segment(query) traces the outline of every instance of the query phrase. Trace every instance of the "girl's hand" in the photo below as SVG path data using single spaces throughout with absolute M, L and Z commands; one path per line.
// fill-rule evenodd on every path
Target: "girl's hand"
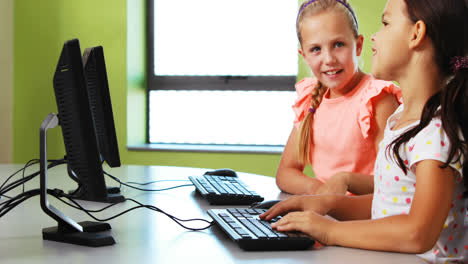
M 333 243 L 330 240 L 328 235 L 335 221 L 331 219 L 324 216 L 318 214 L 312 211 L 308 211 L 304 212 L 294 212 L 290 213 L 283 217 L 278 221 L 271 224 L 271 227 L 275 229 L 280 232 L 299 231 L 305 233 L 322 244 L 325 245 L 330 245 Z
M 346 194 L 349 188 L 348 183 L 348 176 L 351 174 L 347 172 L 341 172 L 334 175 L 330 178 L 322 185 L 317 189 L 316 194 L 334 193 L 337 194 Z
M 341 172 L 334 175 L 330 178 L 322 185 L 316 190 L 316 194 L 332 193 L 335 194 L 344 194 L 348 191 L 354 194 L 359 195 L 369 194 L 373 193 L 373 176 L 364 174 L 348 172 Z
M 293 196 L 272 206 L 269 210 L 259 216 L 260 218 L 268 221 L 279 215 L 284 215 L 289 212 L 298 211 L 312 211 L 317 213 L 323 215 L 327 214 L 333 208 L 335 200 L 335 195 L 304 195 L 302 196 Z

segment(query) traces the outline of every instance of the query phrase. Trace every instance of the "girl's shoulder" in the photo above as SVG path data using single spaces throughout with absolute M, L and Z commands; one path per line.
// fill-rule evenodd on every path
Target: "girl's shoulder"
M 317 85 L 318 81 L 317 79 L 313 77 L 308 77 L 310 78 L 305 78 L 295 84 L 295 88 L 298 95 L 301 96 L 303 95 L 304 96 L 311 93 L 315 87 Z
M 292 107 L 295 114 L 295 118 L 294 123 L 296 127 L 299 127 L 300 123 L 304 118 L 307 113 L 310 106 L 312 100 L 311 95 L 316 86 L 319 81 L 315 78 L 305 78 L 295 84 L 296 91 L 298 96 L 295 101 Z
M 402 96 L 401 89 L 397 85 L 390 81 L 387 81 L 376 79 L 371 75 L 369 73 L 358 85 L 362 89 L 361 98 L 362 102 L 367 102 L 375 98 L 383 93 L 393 94 L 400 103 L 402 103 Z
M 392 82 L 375 79 L 372 75 L 366 75 L 363 80 L 359 83 L 357 88 L 362 90 L 359 94 L 360 98 L 359 102 L 359 106 L 358 119 L 362 134 L 366 138 L 368 137 L 371 130 L 372 120 L 377 102 L 378 97 L 383 94 L 393 95 L 397 101 L 401 104 L 402 102 L 401 89 L 396 85 Z
M 442 126 L 442 121 L 440 116 L 434 116 L 427 126 L 410 139 L 406 145 L 405 151 L 409 161 L 409 168 L 414 169 L 413 165 L 423 160 L 431 159 L 432 160 L 438 160 L 444 163 L 447 161 L 451 150 L 451 142 L 447 133 Z M 457 171 L 462 175 L 461 165 L 463 162 L 464 157 L 462 155 L 458 160 L 459 154 L 458 151 L 455 156 L 448 165 Z M 462 137 L 461 132 L 460 135 Z

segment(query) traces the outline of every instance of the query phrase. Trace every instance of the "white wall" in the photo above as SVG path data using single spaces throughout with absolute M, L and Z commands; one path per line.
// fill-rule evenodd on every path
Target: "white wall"
M 13 0 L 0 0 L 0 163 L 11 163 L 12 161 L 13 117 Z

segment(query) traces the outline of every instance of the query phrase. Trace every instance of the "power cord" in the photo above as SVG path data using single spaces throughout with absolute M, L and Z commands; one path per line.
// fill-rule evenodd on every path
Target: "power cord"
M 98 218 L 91 214 L 92 213 L 101 212 L 118 204 L 112 204 L 97 210 L 90 210 L 83 207 L 68 195 L 65 194 L 61 196 L 64 197 L 71 201 L 74 204 L 70 204 L 59 197 L 55 197 L 64 203 L 74 208 L 82 211 L 89 215 L 93 219 L 100 222 L 105 222 L 111 220 L 127 213 L 136 209 L 145 208 L 161 213 L 165 215 L 182 227 L 189 230 L 194 231 L 199 231 L 204 230 L 212 226 L 214 222 L 199 218 L 189 219 L 181 219 L 172 215 L 157 207 L 156 206 L 143 204 L 131 198 L 127 198 L 123 201 L 130 201 L 135 203 L 138 205 L 128 209 L 113 216 L 103 219 Z M 186 226 L 180 222 L 191 222 L 193 221 L 201 221 L 209 224 L 205 227 L 199 228 L 194 228 Z
M 189 219 L 181 219 L 172 215 L 157 207 L 152 205 L 146 205 L 128 197 L 123 201 L 130 201 L 137 204 L 137 205 L 115 215 L 104 219 L 100 219 L 96 217 L 91 213 L 101 212 L 118 204 L 112 204 L 96 210 L 90 210 L 83 207 L 62 190 L 58 189 L 48 189 L 46 192 L 71 207 L 84 212 L 96 221 L 103 222 L 111 220 L 139 208 L 146 208 L 165 215 L 174 221 L 183 228 L 193 231 L 199 231 L 204 230 L 212 226 L 214 222 L 199 218 Z M 0 187 L 0 196 L 7 197 L 7 200 L 0 203 L 0 218 L 20 204 L 29 199 L 40 194 L 40 189 L 35 189 L 24 191 L 24 184 L 39 175 L 40 171 L 35 172 L 27 176 L 24 175 L 26 169 L 31 166 L 39 163 L 39 160 L 34 159 L 27 162 L 22 168 L 10 175 Z M 122 182 L 116 177 L 105 172 L 103 173 L 122 185 L 139 190 L 146 191 L 161 191 L 188 186 L 194 186 L 191 184 L 182 185 L 161 189 L 145 189 L 136 187 Z M 194 228 L 186 226 L 181 222 L 192 222 L 195 221 L 200 221 L 208 224 L 207 226 L 200 228 Z M 23 184 L 23 191 L 19 194 L 13 197 L 10 197 L 4 194 L 14 189 Z M 59 160 L 48 160 L 50 163 L 48 167 L 49 169 L 58 165 L 67 163 L 66 159 Z M 20 179 L 7 184 L 9 180 L 22 171 L 24 176 Z M 157 182 L 168 181 L 183 181 L 181 180 L 162 180 L 146 183 L 134 183 L 132 184 L 145 185 Z M 66 198 L 73 203 L 72 204 L 62 199 L 62 197 Z
M 185 184 L 171 187 L 160 189 L 147 189 L 141 188 L 125 183 L 121 181 L 116 177 L 104 171 L 104 174 L 108 176 L 112 179 L 120 184 L 137 190 L 144 191 L 155 192 L 160 191 L 164 191 L 182 187 L 193 186 L 193 184 Z M 136 183 L 134 184 L 145 185 L 150 184 L 159 181 L 153 181 L 155 182 L 143 183 Z M 165 181 L 172 181 L 170 180 L 162 180 Z
M 29 167 L 38 163 L 40 162 L 36 159 L 34 159 L 27 162 L 24 167 L 20 169 L 8 177 L 3 183 L 0 187 L 0 196 L 6 197 L 11 199 L 12 197 L 4 195 L 8 192 L 17 187 L 21 185 L 23 185 L 23 193 L 24 191 L 24 184 L 29 181 L 31 180 L 40 174 L 40 171 L 35 172 L 27 176 L 24 176 L 20 179 L 7 184 L 10 179 L 14 177 L 16 175 L 21 172 L 23 172 Z M 66 159 L 61 159 L 59 160 L 49 160 L 47 161 L 51 163 L 48 165 L 48 169 L 52 168 L 58 165 L 64 164 L 66 163 Z
M 0 187 L 0 190 L 3 189 L 3 188 L 8 181 L 13 177 L 18 174 L 18 173 L 23 172 L 23 179 L 24 177 L 24 173 L 26 169 L 27 168 L 33 165 L 38 163 L 39 161 L 37 159 L 33 159 L 29 161 L 28 161 L 22 168 L 15 172 L 7 178 L 4 182 Z
M 22 173 L 22 177 L 24 180 L 25 176 L 26 168 L 27 168 L 32 165 L 39 163 L 41 161 L 38 159 L 33 159 L 29 161 L 28 161 L 23 168 Z M 23 184 L 22 187 L 22 191 L 24 194 L 25 188 L 25 184 Z
M 0 218 L 20 204 L 29 199 L 40 194 L 40 189 L 34 189 L 21 193 L 18 195 L 1 203 L 0 204 Z
M 146 205 L 139 202 L 135 200 L 130 198 L 126 198 L 125 201 L 130 201 L 135 203 L 139 205 L 130 208 L 113 216 L 106 218 L 102 219 L 98 218 L 91 213 L 101 212 L 118 204 L 117 203 L 106 206 L 100 209 L 94 210 L 87 209 L 82 206 L 73 199 L 66 194 L 60 189 L 48 189 L 47 192 L 48 194 L 53 196 L 62 202 L 71 207 L 84 212 L 93 219 L 100 222 L 105 222 L 114 219 L 131 211 L 141 208 L 145 208 L 161 213 L 165 215 L 174 221 L 179 225 L 184 228 L 188 230 L 195 231 L 199 231 L 207 229 L 213 225 L 212 220 L 211 222 L 205 219 L 198 218 L 190 219 L 181 219 L 172 215 L 157 207 L 152 205 Z M 0 203 L 0 218 L 20 204 L 29 199 L 40 194 L 40 189 L 34 189 L 32 190 L 26 191 L 6 201 Z M 204 222 L 208 224 L 207 226 L 201 228 L 197 228 L 189 227 L 180 222 L 192 222 L 194 221 L 199 221 Z M 62 199 L 62 197 L 66 198 L 74 204 L 72 204 Z
M 127 184 L 142 185 L 142 186 L 156 183 L 163 182 L 190 182 L 190 180 L 154 180 L 156 181 L 152 181 L 144 183 L 143 183 L 128 181 L 126 182 Z

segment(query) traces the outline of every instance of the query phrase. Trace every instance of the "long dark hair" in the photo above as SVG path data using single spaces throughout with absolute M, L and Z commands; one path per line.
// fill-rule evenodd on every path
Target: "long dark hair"
M 448 159 L 440 168 L 447 168 L 450 163 L 459 161 L 461 155 L 463 159 L 462 170 L 465 189 L 464 198 L 468 197 L 468 149 L 466 140 L 468 139 L 468 68 L 454 69 L 454 58 L 468 57 L 468 9 L 466 0 L 453 0 L 449 1 L 433 0 L 405 0 L 409 17 L 414 23 L 421 21 L 425 22 L 427 35 L 432 42 L 435 52 L 435 62 L 442 76 L 448 79 L 446 85 L 426 102 L 418 125 L 406 132 L 396 139 L 388 147 L 392 148 L 401 169 L 406 173 L 407 169 L 398 151 L 400 147 L 426 127 L 434 116 L 440 116 L 443 127 L 451 143 Z M 459 134 L 460 129 L 463 137 L 462 139 Z

